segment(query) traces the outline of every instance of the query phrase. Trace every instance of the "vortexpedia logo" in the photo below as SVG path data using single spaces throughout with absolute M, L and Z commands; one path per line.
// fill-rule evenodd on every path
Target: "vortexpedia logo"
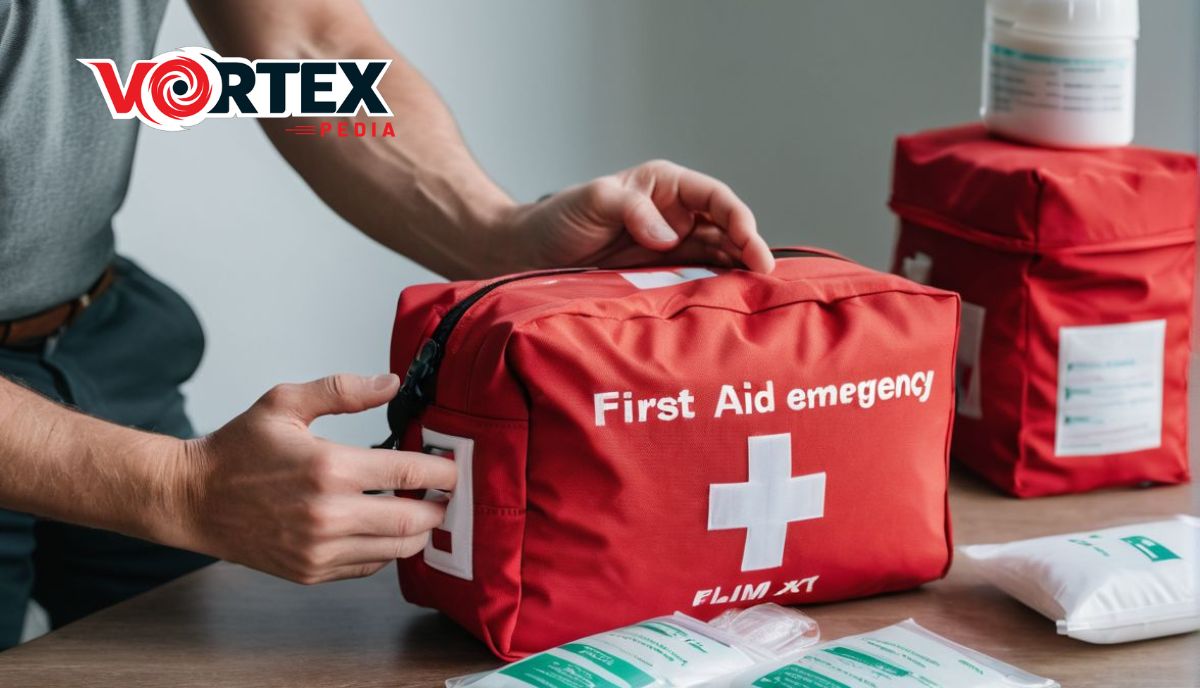
M 392 114 L 377 88 L 391 60 L 252 60 L 221 56 L 208 48 L 188 47 L 134 62 L 123 82 L 112 59 L 78 59 L 92 71 L 114 119 L 137 119 L 159 130 L 178 131 L 209 118 L 250 117 L 352 117 L 362 112 L 371 117 L 386 117 Z

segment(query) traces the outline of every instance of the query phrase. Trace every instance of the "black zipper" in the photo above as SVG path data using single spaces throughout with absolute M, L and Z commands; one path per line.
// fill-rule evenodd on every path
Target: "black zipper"
M 772 255 L 777 258 L 796 257 L 816 257 L 840 260 L 850 260 L 843 257 L 823 252 L 804 249 L 771 249 Z
M 407 370 L 398 393 L 389 404 L 387 414 L 391 436 L 377 447 L 399 449 L 403 434 L 408 422 L 434 401 L 437 374 L 449 339 L 454 329 L 468 310 L 483 298 L 500 287 L 517 281 L 561 274 L 572 274 L 596 270 L 597 268 L 586 267 L 582 268 L 567 268 L 515 275 L 493 281 L 473 292 L 457 303 L 446 312 L 431 335 L 422 345 L 417 355 Z M 824 253 L 799 249 L 776 249 L 771 252 L 775 257 L 812 257 L 837 258 Z

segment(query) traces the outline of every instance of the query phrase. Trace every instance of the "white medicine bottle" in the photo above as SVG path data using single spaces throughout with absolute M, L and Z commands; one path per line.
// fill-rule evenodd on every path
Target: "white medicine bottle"
M 1100 148 L 1126 145 L 1133 139 L 1136 41 L 1139 33 L 1138 0 L 987 0 L 983 63 L 982 118 L 989 131 L 1002 136 L 1042 146 L 1065 148 Z

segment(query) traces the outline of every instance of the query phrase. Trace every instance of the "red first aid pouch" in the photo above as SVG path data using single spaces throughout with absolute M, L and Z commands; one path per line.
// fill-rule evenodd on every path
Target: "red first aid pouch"
M 677 610 L 705 619 L 729 607 L 768 601 L 785 604 L 829 601 L 909 588 L 943 575 L 952 556 L 946 494 L 959 297 L 816 250 L 778 251 L 778 267 L 771 275 L 702 267 L 551 271 L 521 274 L 492 281 L 413 286 L 400 295 L 392 348 L 392 368 L 406 378 L 389 411 L 393 447 L 451 456 L 460 470 L 444 523 L 421 554 L 399 562 L 401 588 L 408 601 L 442 610 L 484 641 L 500 658 L 511 659 L 587 635 Z
M 1027 497 L 1147 483 L 1179 483 L 1187 480 L 1187 388 L 1197 192 L 1196 160 L 1190 155 L 1133 147 L 1094 151 L 1048 150 L 989 138 L 981 126 L 972 125 L 899 137 L 896 147 L 891 206 L 901 219 L 893 270 L 913 279 L 962 294 L 962 337 L 958 351 L 958 413 L 952 451 L 955 458 L 1011 494 Z

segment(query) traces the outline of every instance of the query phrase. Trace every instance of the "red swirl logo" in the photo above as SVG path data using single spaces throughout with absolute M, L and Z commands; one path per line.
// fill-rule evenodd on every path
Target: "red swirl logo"
M 166 118 L 174 120 L 186 120 L 204 112 L 207 108 L 213 95 L 212 83 L 203 65 L 190 57 L 180 56 L 160 62 L 150 74 L 147 86 L 154 108 Z

